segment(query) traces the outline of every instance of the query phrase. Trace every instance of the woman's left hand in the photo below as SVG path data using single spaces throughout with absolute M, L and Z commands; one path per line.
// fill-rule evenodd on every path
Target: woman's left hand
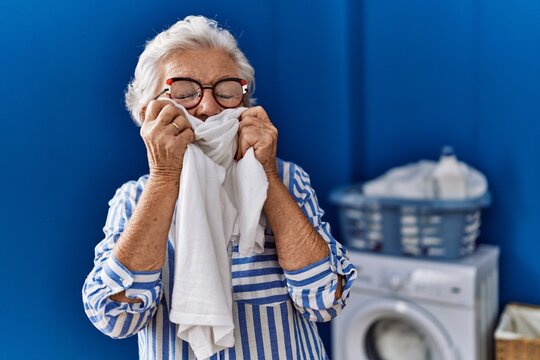
M 271 122 L 265 110 L 260 106 L 256 106 L 248 109 L 243 112 L 240 117 L 240 123 L 238 133 L 238 147 L 235 159 L 238 160 L 242 158 L 250 147 L 253 147 L 255 156 L 262 165 L 267 176 L 277 175 L 276 151 L 277 145 L 278 131 Z

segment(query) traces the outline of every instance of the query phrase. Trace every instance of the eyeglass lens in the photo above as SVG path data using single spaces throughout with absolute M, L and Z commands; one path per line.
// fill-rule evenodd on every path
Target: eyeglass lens
M 179 80 L 174 82 L 170 86 L 170 92 L 171 98 L 186 108 L 189 108 L 197 106 L 203 95 L 203 90 L 199 84 L 188 80 Z M 213 94 L 214 98 L 218 104 L 225 108 L 232 108 L 241 105 L 243 98 L 243 90 L 242 86 L 239 82 L 231 80 L 226 80 L 216 84 L 213 89 Z

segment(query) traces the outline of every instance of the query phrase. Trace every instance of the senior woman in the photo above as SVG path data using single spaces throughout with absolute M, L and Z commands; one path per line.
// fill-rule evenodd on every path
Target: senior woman
M 344 307 L 356 274 L 344 248 L 332 237 L 328 224 L 320 219 L 323 214 L 306 172 L 296 164 L 276 158 L 277 131 L 262 106 L 251 107 L 255 72 L 239 48 L 233 36 L 214 21 L 201 16 L 188 16 L 161 33 L 147 43 L 137 65 L 134 78 L 126 93 L 126 104 L 136 123 L 141 126 L 140 132 L 147 149 L 149 174 L 121 186 L 109 204 L 110 208 L 104 228 L 105 238 L 96 246 L 94 265 L 83 286 L 83 301 L 88 318 L 100 331 L 113 338 L 124 338 L 138 333 L 140 359 L 196 359 L 191 344 L 178 336 L 178 325 L 170 319 L 171 298 L 174 284 L 175 248 L 171 236 L 177 204 L 186 149 L 195 139 L 193 130 L 186 117 L 193 116 L 203 121 L 230 108 L 246 107 L 239 117 L 237 161 L 242 159 L 250 147 L 264 170 L 268 185 L 263 210 L 267 222 L 263 252 L 247 256 L 238 252 L 238 246 L 229 246 L 228 256 L 232 278 L 232 315 L 234 322 L 234 343 L 210 355 L 211 359 L 326 359 L 327 355 L 314 322 L 329 321 Z M 206 264 L 200 263 L 203 273 Z

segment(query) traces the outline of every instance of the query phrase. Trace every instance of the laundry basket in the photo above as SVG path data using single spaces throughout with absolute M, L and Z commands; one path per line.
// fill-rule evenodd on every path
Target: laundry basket
M 496 360 L 519 360 L 540 359 L 540 307 L 531 305 L 513 303 L 506 306 L 504 311 L 501 316 L 498 326 L 495 333 L 496 351 Z
M 345 243 L 349 249 L 389 254 L 431 258 L 454 259 L 470 254 L 475 250 L 477 239 L 480 233 L 481 209 L 489 205 L 491 201 L 490 193 L 478 198 L 463 200 L 416 200 L 365 196 L 362 191 L 362 184 L 354 184 L 335 189 L 330 196 L 331 203 L 338 205 L 341 227 Z

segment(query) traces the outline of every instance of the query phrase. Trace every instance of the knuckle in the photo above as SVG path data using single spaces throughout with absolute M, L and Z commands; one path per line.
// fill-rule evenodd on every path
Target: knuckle
M 170 142 L 166 142 L 163 147 L 164 151 L 163 152 L 169 156 L 172 154 L 174 154 L 176 151 L 176 147 L 172 144 Z
M 159 112 L 158 118 L 162 120 L 170 117 L 172 113 L 173 115 L 174 113 L 174 105 L 170 104 L 164 104 L 164 105 Z
M 175 121 L 178 120 L 178 125 L 182 127 L 183 128 L 191 128 L 190 124 L 189 123 L 183 113 L 180 113 L 180 114 L 176 116 Z
M 155 112 L 156 108 L 160 105 L 158 103 L 156 100 L 152 100 L 147 104 L 145 112 L 145 118 L 148 118 L 148 116 Z
M 170 102 L 168 102 L 168 108 L 171 113 L 177 115 L 183 115 L 182 111 L 175 105 Z
M 185 144 L 191 143 L 194 136 L 192 132 L 193 131 L 185 130 L 178 135 L 179 137 L 182 141 L 182 143 L 187 143 Z
M 141 136 L 146 139 L 150 137 L 152 133 L 153 128 L 148 126 L 142 126 L 140 132 Z
M 167 117 L 172 111 L 172 105 L 170 104 L 166 104 L 161 110 L 159 114 L 159 117 L 162 118 Z

